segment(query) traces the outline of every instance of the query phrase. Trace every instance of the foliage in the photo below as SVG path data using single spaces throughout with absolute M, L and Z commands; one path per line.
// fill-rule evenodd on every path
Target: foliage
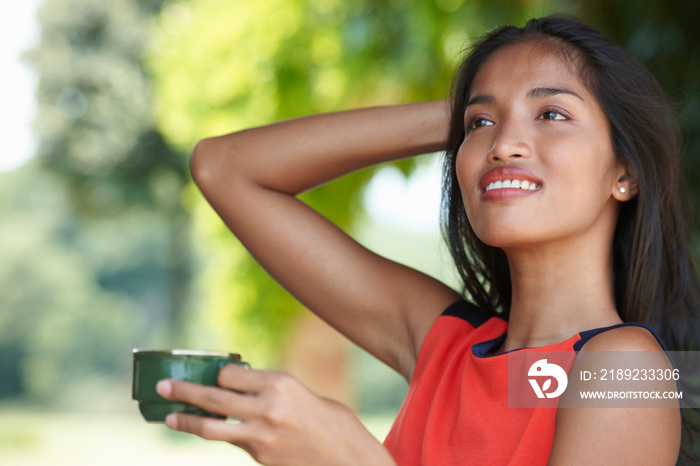
M 218 0 L 187 0 L 169 3 L 160 14 L 150 65 L 156 81 L 158 126 L 170 143 L 187 152 L 198 139 L 297 116 L 354 107 L 443 98 L 448 94 L 449 76 L 466 41 L 484 31 L 481 21 L 491 14 L 502 20 L 517 20 L 527 15 L 528 2 L 508 2 L 508 9 L 457 0 L 415 1 L 410 2 L 318 0 L 268 0 L 260 2 L 230 2 Z M 197 236 L 204 263 L 199 287 L 202 297 L 201 309 L 210 323 L 210 331 L 235 349 L 269 363 L 280 349 L 286 332 L 298 314 L 298 306 L 247 254 L 198 196 L 191 192 L 195 223 L 201 227 Z M 350 228 L 359 210 L 360 192 L 374 172 L 370 169 L 343 178 L 304 195 L 303 199 L 343 227 Z M 408 174 L 414 168 L 413 160 L 398 165 Z
M 35 165 L 3 176 L 0 210 L 3 214 L 0 274 L 0 397 L 23 395 L 53 400 L 88 377 L 109 376 L 127 380 L 131 347 L 176 342 L 171 328 L 177 325 L 184 305 L 191 266 L 188 235 L 189 219 L 181 204 L 181 191 L 188 178 L 185 158 L 168 146 L 153 125 L 151 81 L 143 66 L 143 54 L 149 39 L 150 18 L 159 11 L 162 0 L 118 0 L 107 2 L 92 0 L 45 0 L 38 14 L 42 34 L 40 45 L 26 56 L 39 75 L 38 108 L 35 125 L 40 142 Z
M 178 192 L 184 181 L 186 170 L 182 159 L 165 145 L 153 127 L 150 82 L 141 65 L 143 50 L 148 41 L 148 17 L 133 0 L 106 2 L 94 0 L 46 0 L 38 13 L 43 35 L 40 47 L 28 54 L 28 58 L 39 74 L 38 101 L 39 107 L 35 125 L 39 136 L 38 158 L 46 166 L 66 176 L 77 204 L 91 215 L 113 214 L 123 207 L 136 203 L 157 204 L 161 201 L 167 207 L 178 199 Z M 157 186 L 170 183 L 170 189 Z
M 154 126 L 151 81 L 143 66 L 143 56 L 150 37 L 150 18 L 159 11 L 163 0 L 118 0 L 107 2 L 96 0 L 45 0 L 38 15 L 42 31 L 40 46 L 26 55 L 40 77 L 37 94 L 38 110 L 35 125 L 39 138 L 37 158 L 42 166 L 61 176 L 84 229 L 94 231 L 122 226 L 121 236 L 107 233 L 89 245 L 103 262 L 93 261 L 100 287 L 123 293 L 142 303 L 148 293 L 157 305 L 149 304 L 141 310 L 153 320 L 161 318 L 177 328 L 186 303 L 189 278 L 192 268 L 188 233 L 189 219 L 181 204 L 181 191 L 189 178 L 185 157 L 168 146 Z M 157 249 L 131 257 L 132 245 L 151 241 Z M 119 240 L 129 235 L 134 243 Z
M 89 377 L 110 375 L 124 377 L 128 370 L 128 350 L 142 332 L 134 331 L 132 326 L 141 322 L 128 298 L 99 288 L 93 269 L 76 247 L 75 240 L 82 236 L 71 208 L 66 190 L 60 179 L 33 166 L 29 166 L 0 178 L 0 211 L 3 221 L 0 225 L 0 282 L 3 290 L 0 299 L 0 398 L 25 394 L 40 400 L 57 399 Z

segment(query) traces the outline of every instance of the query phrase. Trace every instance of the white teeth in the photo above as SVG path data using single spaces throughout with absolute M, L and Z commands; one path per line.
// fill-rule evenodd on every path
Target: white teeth
M 502 180 L 496 181 L 491 183 L 487 186 L 485 192 L 494 189 L 498 189 L 505 188 L 529 190 L 534 191 L 541 188 L 534 182 L 526 180 L 519 180 Z

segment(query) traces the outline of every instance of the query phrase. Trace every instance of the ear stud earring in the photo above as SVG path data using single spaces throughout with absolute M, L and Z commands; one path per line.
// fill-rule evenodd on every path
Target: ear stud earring
M 626 188 L 622 187 L 621 186 L 620 191 L 621 193 L 625 193 L 626 192 Z

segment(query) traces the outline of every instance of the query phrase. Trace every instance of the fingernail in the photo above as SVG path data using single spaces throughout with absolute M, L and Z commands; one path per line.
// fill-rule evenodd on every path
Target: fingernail
M 175 413 L 170 413 L 172 414 L 167 415 L 165 419 L 166 424 L 169 428 L 173 429 L 177 429 L 177 417 Z
M 168 398 L 172 392 L 172 385 L 169 380 L 161 380 L 157 383 L 156 388 L 156 392 L 160 395 L 165 398 Z

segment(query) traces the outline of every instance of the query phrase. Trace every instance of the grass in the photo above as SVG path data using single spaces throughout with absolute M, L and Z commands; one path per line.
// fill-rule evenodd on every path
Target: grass
M 0 406 L 0 457 L 4 466 L 54 465 L 91 466 L 129 465 L 134 466 L 161 464 L 172 466 L 190 466 L 194 464 L 223 464 L 245 466 L 258 464 L 244 452 L 227 444 L 206 441 L 193 436 L 171 431 L 162 425 L 144 423 L 135 404 L 105 410 L 90 411 L 44 412 L 31 407 L 13 406 Z M 382 440 L 392 423 L 391 416 L 363 417 L 363 422 L 374 435 Z

